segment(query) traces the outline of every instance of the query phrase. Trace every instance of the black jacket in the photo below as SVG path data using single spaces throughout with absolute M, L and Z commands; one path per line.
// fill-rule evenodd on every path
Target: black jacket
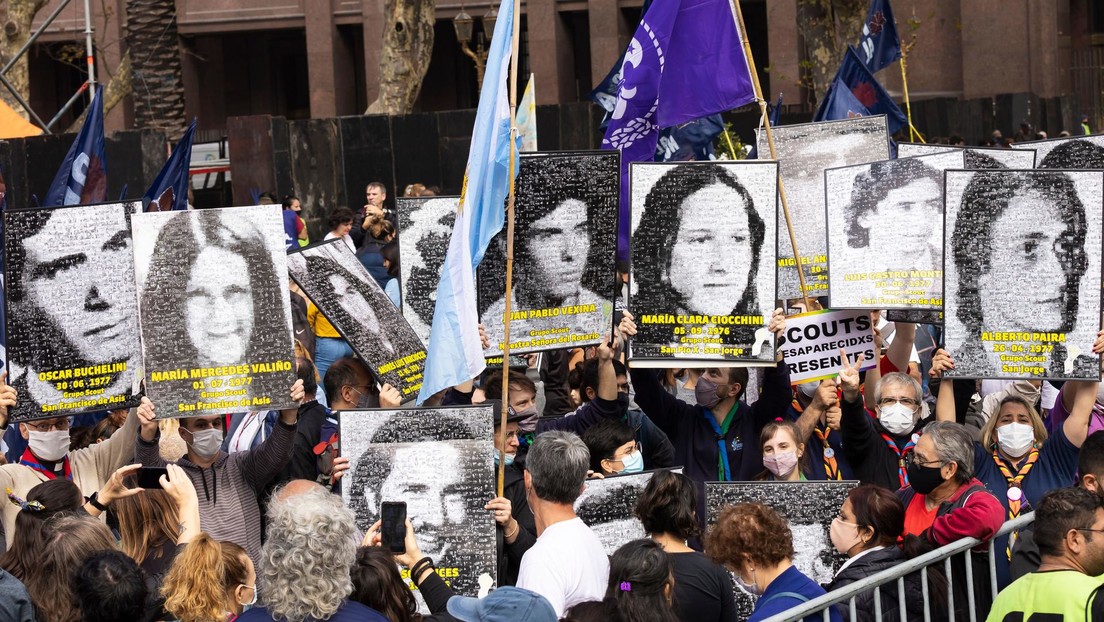
M 845 568 L 829 583 L 823 586 L 826 591 L 837 590 L 880 572 L 897 566 L 905 561 L 905 556 L 901 549 L 895 546 L 891 546 L 864 555 Z M 905 592 L 906 620 L 923 620 L 924 600 L 920 575 L 918 572 L 905 576 Z M 855 604 L 856 618 L 851 619 L 849 601 L 840 604 L 841 614 L 845 620 L 853 622 L 873 622 L 875 618 L 874 589 L 855 595 Z M 901 622 L 897 581 L 892 581 L 880 587 L 880 602 L 883 622 Z M 946 608 L 932 605 L 932 620 L 946 620 Z
M 504 497 L 510 500 L 512 516 L 518 521 L 519 530 L 516 540 L 511 544 L 506 544 L 504 530 L 497 528 L 499 580 L 499 586 L 516 585 L 522 557 L 536 542 L 535 518 L 528 504 L 524 483 L 523 470 L 516 463 L 505 467 Z

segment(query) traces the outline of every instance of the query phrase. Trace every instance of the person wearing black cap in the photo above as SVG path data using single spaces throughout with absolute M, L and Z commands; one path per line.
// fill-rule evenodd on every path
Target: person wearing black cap
M 488 399 L 487 404 L 491 404 L 495 413 L 494 418 L 495 443 L 494 456 L 496 478 L 500 456 L 499 448 L 505 446 L 504 495 L 493 499 L 484 507 L 492 512 L 497 526 L 499 576 L 502 585 L 515 585 L 518 576 L 522 556 L 536 541 L 535 519 L 527 502 L 522 468 L 514 462 L 519 446 L 518 435 L 519 423 L 527 418 L 529 414 L 519 413 L 509 406 L 505 427 L 501 424 L 501 401 Z

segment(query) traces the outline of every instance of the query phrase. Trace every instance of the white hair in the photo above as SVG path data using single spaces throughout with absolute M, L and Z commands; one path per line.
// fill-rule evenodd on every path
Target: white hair
M 272 497 L 267 514 L 267 539 L 263 546 L 260 573 L 263 578 L 262 602 L 273 617 L 291 622 L 301 622 L 309 618 L 323 620 L 331 618 L 353 590 L 350 571 L 355 562 L 356 545 L 353 513 L 342 505 L 341 499 L 317 484 L 301 494 L 284 495 L 280 489 Z

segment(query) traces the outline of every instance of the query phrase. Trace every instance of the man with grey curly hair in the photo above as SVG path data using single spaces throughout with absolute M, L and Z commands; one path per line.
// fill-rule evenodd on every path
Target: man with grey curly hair
M 341 497 L 334 495 L 317 483 L 304 480 L 293 480 L 274 493 L 267 512 L 267 539 L 262 548 L 262 557 L 258 572 L 262 606 L 251 609 L 238 618 L 238 622 L 300 622 L 313 621 L 350 622 L 354 621 L 389 622 L 380 613 L 348 598 L 353 589 L 350 571 L 355 562 L 357 544 L 353 513 L 342 505 Z
M 517 587 L 533 591 L 548 599 L 559 618 L 576 603 L 603 599 L 608 579 L 609 565 L 603 546 L 597 537 L 575 513 L 573 505 L 584 489 L 590 458 L 588 448 L 576 434 L 560 431 L 548 431 L 537 436 L 527 454 L 524 479 L 528 503 L 534 515 L 538 539 L 522 558 Z

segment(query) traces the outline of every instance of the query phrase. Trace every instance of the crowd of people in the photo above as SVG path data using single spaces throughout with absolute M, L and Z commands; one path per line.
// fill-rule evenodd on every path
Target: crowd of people
M 434 396 L 427 406 L 491 403 L 496 411 L 494 441 L 504 457 L 503 494 L 484 500 L 497 530 L 498 578 L 489 594 L 456 594 L 454 577 L 434 567 L 434 544 L 419 539 L 418 487 L 407 488 L 411 509 L 401 554 L 383 546 L 382 522 L 361 525 L 338 493 L 351 461 L 340 453 L 339 422 L 343 411 L 403 406 L 398 391 L 377 381 L 329 321 L 293 286 L 297 381 L 286 390 L 296 409 L 163 419 L 147 397 L 132 411 L 8 423 L 18 392 L 0 381 L 0 422 L 7 452 L 0 479 L 8 499 L 0 504 L 5 550 L 0 557 L 0 621 L 175 620 L 186 622 L 345 620 L 470 620 L 675 622 L 739 621 L 738 596 L 755 595 L 751 620 L 762 620 L 967 537 L 981 541 L 973 556 L 857 594 L 855 605 L 830 608 L 830 620 L 917 619 L 1006 619 L 1005 614 L 1032 610 L 1063 613 L 1074 619 L 1104 619 L 1104 393 L 1097 382 L 977 382 L 943 377 L 956 366 L 952 354 L 940 348 L 922 368 L 909 360 L 920 325 L 897 322 L 892 343 L 880 343 L 873 370 L 845 354 L 836 378 L 793 385 L 781 351 L 768 368 L 628 369 L 622 346 L 638 332 L 629 310 L 602 344 L 529 356 L 527 366 L 498 368 Z M 783 508 L 757 503 L 732 504 L 707 521 L 705 482 L 800 482 L 857 480 L 825 530 L 844 563 L 820 584 L 796 565 L 795 531 Z M 372 183 L 359 214 L 339 207 L 330 215 L 328 239 L 342 240 L 398 304 L 395 217 L 382 184 Z M 654 471 L 630 511 L 648 536 L 626 542 L 610 555 L 575 507 L 589 480 Z M 283 200 L 288 248 L 309 241 L 296 196 Z M 1034 510 L 1033 526 L 998 537 L 1002 524 Z M 778 308 L 767 328 L 778 336 L 785 331 L 786 315 Z M 1082 351 L 1104 352 L 1104 331 Z M 407 189 L 410 196 L 433 196 L 420 183 Z M 989 562 L 995 563 L 998 593 L 990 589 Z M 504 383 L 509 403 L 498 404 Z M 985 552 L 996 537 L 992 561 Z

